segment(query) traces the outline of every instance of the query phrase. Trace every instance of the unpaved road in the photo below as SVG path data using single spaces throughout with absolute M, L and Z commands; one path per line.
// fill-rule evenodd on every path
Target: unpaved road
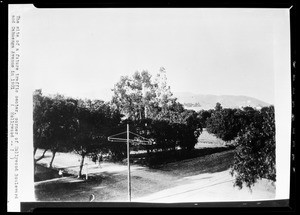
M 226 151 L 202 157 L 167 164 L 156 169 L 152 169 L 135 165 L 131 165 L 132 193 L 132 201 L 143 202 L 181 202 L 218 201 L 235 201 L 252 200 L 273 199 L 275 196 L 275 188 L 270 182 L 263 180 L 256 184 L 251 193 L 247 188 L 240 190 L 237 188 L 233 187 L 233 178 L 230 176 L 228 168 L 233 156 L 233 151 Z M 78 179 L 74 176 L 48 180 L 35 183 L 35 192 L 37 201 L 88 201 L 91 194 L 95 196 L 95 201 L 127 201 L 127 166 L 113 163 L 103 163 L 100 167 L 87 158 L 89 178 L 87 181 L 83 179 Z M 53 163 L 55 168 L 70 167 L 66 169 L 72 173 L 78 172 L 79 158 L 76 154 L 66 153 L 58 153 Z M 38 162 L 41 164 L 45 164 L 49 162 L 51 157 L 51 153 L 46 153 L 46 157 Z M 42 152 L 39 149 L 37 156 Z M 86 169 L 82 171 L 85 173 Z
M 257 201 L 261 200 L 272 199 L 275 197 L 274 186 L 266 180 L 261 180 L 252 188 L 252 192 L 246 188 L 240 190 L 237 188 L 233 187 L 233 179 L 229 173 L 229 171 L 224 171 L 217 173 L 208 173 L 196 175 L 197 176 L 186 177 L 181 180 L 183 185 L 181 185 L 151 194 L 141 198 L 137 198 L 132 201 L 141 202 L 163 203 L 190 202 L 204 202 L 227 201 L 242 201 L 253 200 Z

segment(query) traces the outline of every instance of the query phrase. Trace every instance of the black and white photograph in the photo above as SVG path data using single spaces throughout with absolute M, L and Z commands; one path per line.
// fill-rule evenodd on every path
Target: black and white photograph
M 9 143 L 18 147 L 9 151 L 9 157 L 13 155 L 10 165 L 14 165 L 18 152 L 20 165 L 18 177 L 22 177 L 19 188 L 21 201 L 53 202 L 124 202 L 163 203 L 261 201 L 289 198 L 289 181 L 290 125 L 290 48 L 289 9 L 227 8 L 101 8 L 39 9 L 28 3 L 27 5 L 10 5 L 9 16 L 9 76 L 13 80 L 9 83 L 11 108 L 16 113 L 9 116 L 10 122 Z M 16 174 L 12 173 L 8 176 L 17 181 Z M 16 195 L 14 190 L 11 194 L 12 198 Z

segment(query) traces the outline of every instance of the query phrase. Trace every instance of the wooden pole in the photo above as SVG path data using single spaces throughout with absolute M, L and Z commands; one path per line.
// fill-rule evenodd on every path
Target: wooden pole
M 127 124 L 127 156 L 128 172 L 128 199 L 130 203 L 131 201 L 131 184 L 130 169 L 130 158 L 129 153 L 130 155 L 129 144 L 129 124 Z
M 86 163 L 86 180 L 88 180 L 88 163 Z

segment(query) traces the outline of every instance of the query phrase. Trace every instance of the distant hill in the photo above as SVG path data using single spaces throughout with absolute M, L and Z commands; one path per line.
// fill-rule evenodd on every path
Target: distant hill
M 259 108 L 266 106 L 269 106 L 270 104 L 252 97 L 244 96 L 222 95 L 199 94 L 197 94 L 186 92 L 177 92 L 179 93 L 174 93 L 174 96 L 177 97 L 179 102 L 183 104 L 188 109 L 193 109 L 197 111 L 202 109 L 206 110 L 214 108 L 217 102 L 218 102 L 225 108 L 236 108 L 248 106 Z

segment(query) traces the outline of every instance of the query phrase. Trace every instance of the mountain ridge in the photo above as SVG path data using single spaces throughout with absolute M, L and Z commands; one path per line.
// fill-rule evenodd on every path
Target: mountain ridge
M 242 107 L 249 106 L 256 108 L 260 108 L 262 107 L 272 105 L 268 103 L 250 96 L 238 95 L 223 95 L 203 94 L 199 94 L 187 92 L 177 92 L 173 95 L 179 100 L 177 101 L 181 103 L 188 109 L 193 109 L 197 111 L 203 109 L 205 110 L 214 108 L 217 102 L 218 102 L 225 108 L 238 108 Z

